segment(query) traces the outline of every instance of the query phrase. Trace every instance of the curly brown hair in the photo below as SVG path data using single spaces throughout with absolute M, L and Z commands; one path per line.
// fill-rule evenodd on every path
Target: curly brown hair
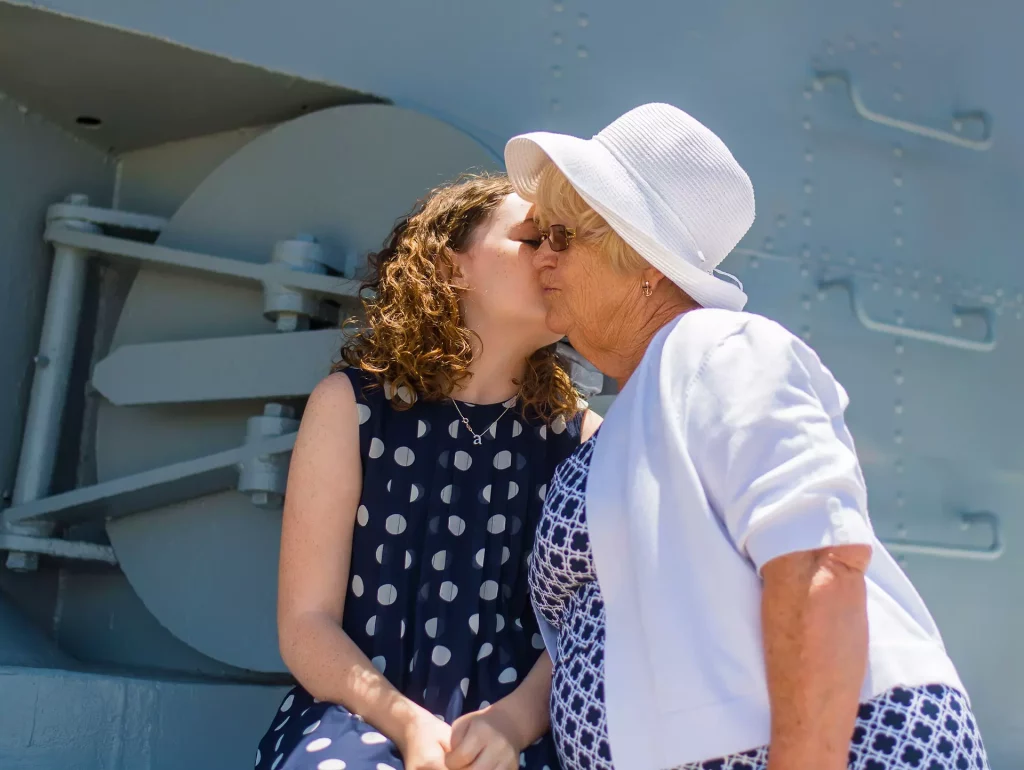
M 400 219 L 386 239 L 382 250 L 369 255 L 369 274 L 360 291 L 366 318 L 365 325 L 351 317 L 344 324 L 358 327 L 341 348 L 341 361 L 333 367 L 334 372 L 351 365 L 374 375 L 395 409 L 406 410 L 419 398 L 429 401 L 444 400 L 471 377 L 473 332 L 462 324 L 458 291 L 452 281 L 459 274 L 452 254 L 466 249 L 477 226 L 483 223 L 513 190 L 507 176 L 498 174 L 470 174 L 432 190 L 408 215 Z M 580 397 L 554 345 L 540 349 L 529 357 L 521 386 L 521 406 L 524 416 L 535 416 L 549 423 L 557 418 L 569 419 L 580 410 Z

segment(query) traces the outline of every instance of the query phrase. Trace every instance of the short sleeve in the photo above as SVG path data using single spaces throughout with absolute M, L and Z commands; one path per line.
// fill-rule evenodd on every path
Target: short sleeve
M 811 349 L 778 324 L 756 316 L 709 351 L 687 389 L 685 440 L 714 512 L 719 516 L 738 550 L 753 562 L 758 571 L 770 560 L 786 554 L 843 544 L 874 544 L 874 538 L 867 513 L 865 484 L 851 435 L 844 422 L 846 394 Z

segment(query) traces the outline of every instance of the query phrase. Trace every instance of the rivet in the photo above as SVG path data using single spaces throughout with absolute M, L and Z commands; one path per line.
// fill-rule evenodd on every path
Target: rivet
M 809 295 L 802 295 L 802 305 L 805 311 L 811 309 L 811 301 Z
M 882 270 L 882 266 L 880 261 L 876 260 L 874 263 L 873 268 L 875 272 L 881 272 Z
M 894 380 L 896 385 L 902 385 L 905 380 L 904 375 L 901 370 L 897 369 L 894 374 Z
M 904 151 L 901 145 L 894 145 L 892 152 L 895 157 L 899 158 L 903 157 Z
M 963 123 L 960 119 L 953 120 L 952 127 L 955 133 L 959 133 L 963 131 Z
M 904 410 L 904 404 L 900 401 L 896 401 L 894 408 L 895 414 L 899 415 L 903 414 Z
M 896 265 L 894 269 L 894 271 L 895 275 L 900 276 L 904 275 L 904 270 L 902 266 L 898 265 Z
M 805 116 L 802 123 L 804 129 L 809 131 L 812 127 L 811 119 Z
M 555 31 L 552 36 L 552 40 L 553 44 L 557 45 L 561 45 L 563 42 L 563 38 L 561 34 Z
M 894 101 L 898 102 L 902 102 L 904 98 L 903 93 L 899 90 L 894 90 L 892 97 Z
M 872 285 L 872 290 L 876 292 L 880 290 L 881 286 L 880 282 L 876 281 L 874 281 Z
M 1024 312 L 1018 311 L 1016 315 L 1017 320 L 1024 320 Z
M 1024 293 L 1018 293 L 1016 296 L 1016 301 L 1019 303 L 1024 303 Z
M 892 35 L 894 39 L 901 39 L 902 37 L 902 31 L 898 28 L 894 28 L 892 32 Z
M 896 444 L 903 444 L 904 438 L 902 431 L 898 430 L 894 432 L 894 440 Z
M 819 78 L 815 78 L 812 82 L 812 86 L 815 91 L 823 91 L 824 87 L 824 82 Z
M 820 290 L 817 293 L 817 298 L 819 302 L 821 302 L 825 301 L 826 297 L 826 293 L 824 291 Z
M 897 528 L 897 536 L 900 538 L 906 538 L 908 533 L 907 529 L 904 524 L 899 524 Z M 902 498 L 899 494 L 897 497 L 898 504 L 902 505 Z
M 808 88 L 803 91 L 803 95 L 805 99 L 806 100 L 810 100 L 813 98 L 813 94 L 812 89 Z
M 759 259 L 755 256 L 751 256 L 749 260 L 749 265 L 751 269 L 757 269 L 759 266 Z
M 912 299 L 917 300 L 921 299 L 920 298 L 920 292 L 917 290 L 913 290 L 911 294 Z
M 801 249 L 801 257 L 808 260 L 811 256 L 811 251 L 810 247 L 805 244 Z
M 564 11 L 564 4 L 560 2 L 554 3 L 552 8 L 555 13 L 560 13 Z
M 899 174 L 894 174 L 893 181 L 894 185 L 898 187 L 902 187 L 904 181 L 902 176 Z
M 812 218 L 810 212 L 805 211 L 803 214 L 802 219 L 804 226 L 809 227 L 812 225 Z
M 869 51 L 871 55 L 875 56 L 879 54 L 880 50 L 879 46 L 877 42 L 872 42 L 869 47 Z
M 896 498 L 896 502 L 897 506 L 901 508 L 905 506 L 905 501 L 904 497 L 902 493 L 897 493 Z M 898 529 L 898 533 L 900 537 L 907 537 L 907 531 L 905 526 L 901 524 Z
M 900 235 L 896 235 L 894 238 L 894 245 L 897 247 L 902 247 L 904 243 L 904 238 Z
M 768 252 L 772 252 L 774 245 L 774 241 L 770 236 L 764 238 L 763 245 L 764 250 Z
M 956 328 L 961 328 L 963 324 L 963 319 L 959 316 L 954 316 L 952 320 L 952 325 Z
M 809 269 L 805 266 L 800 269 L 800 275 L 803 277 L 807 277 L 811 274 L 810 273 Z
M 902 286 L 898 286 L 894 287 L 894 295 L 898 297 L 902 297 L 904 293 L 904 290 Z
M 896 8 L 902 8 L 903 4 L 903 0 L 893 0 L 893 6 Z
M 579 46 L 577 50 L 577 56 L 580 58 L 587 58 L 589 54 L 588 49 L 584 46 Z
M 898 311 L 895 316 L 896 323 L 901 326 L 905 324 L 905 319 L 903 313 Z
M 810 195 L 814 192 L 814 185 L 809 181 L 805 181 L 803 189 L 805 194 Z
M 811 339 L 812 335 L 810 327 L 806 325 L 802 327 L 802 336 L 805 341 L 809 341 Z
M 1004 294 L 1004 290 L 1000 288 L 996 289 L 995 294 L 998 297 L 1002 297 Z
M 813 162 L 814 158 L 813 152 L 809 150 L 806 150 L 804 156 L 805 161 L 809 163 Z
M 580 14 L 578 21 L 578 25 L 582 28 L 588 27 L 590 22 L 589 17 L 585 14 Z
M 559 65 L 553 65 L 551 69 L 552 76 L 555 78 L 561 78 L 563 73 L 562 67 Z
M 776 224 L 778 228 L 785 228 L 787 224 L 787 219 L 785 215 L 781 214 L 776 218 Z
M 831 256 L 830 251 L 826 248 L 821 251 L 821 260 L 826 262 L 830 260 Z
M 826 52 L 829 56 L 831 56 L 835 54 L 835 49 L 833 45 L 829 43 L 827 43 L 825 48 Z
M 902 216 L 903 212 L 903 208 L 902 204 L 898 203 L 894 205 L 893 211 L 896 216 Z
M 902 460 L 897 460 L 894 466 L 897 474 L 902 475 L 904 472 L 905 468 L 904 464 Z
M 900 60 L 893 60 L 892 65 L 893 69 L 898 70 L 896 71 L 902 70 L 903 66 L 903 62 Z
M 943 282 L 943 277 L 940 275 L 936 275 L 934 279 L 935 284 L 942 284 Z
M 557 99 L 551 99 L 550 106 L 551 110 L 555 112 L 560 111 L 561 107 L 561 102 Z
M 856 265 L 857 259 L 852 255 L 851 255 L 847 257 L 847 261 L 848 265 L 852 266 Z

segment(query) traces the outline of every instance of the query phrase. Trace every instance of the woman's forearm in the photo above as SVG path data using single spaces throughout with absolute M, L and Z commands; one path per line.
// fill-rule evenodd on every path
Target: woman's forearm
M 302 686 L 317 699 L 339 704 L 363 719 L 393 741 L 401 748 L 408 734 L 420 719 L 437 720 L 432 714 L 401 694 L 372 664 L 367 657 L 331 617 L 322 613 L 309 613 L 302 616 L 291 618 L 280 627 L 282 657 L 289 669 Z
M 508 724 L 520 746 L 524 748 L 530 745 L 547 732 L 550 726 L 550 695 L 553 666 L 549 655 L 545 650 L 519 686 L 511 693 L 494 704 L 489 708 L 500 713 L 504 722 Z
M 763 566 L 762 625 L 771 714 L 771 741 L 769 765 L 772 770 L 812 767 L 818 770 L 841 770 L 847 767 L 849 749 L 867 664 L 868 632 L 864 571 L 870 558 L 869 546 L 852 545 L 782 556 Z

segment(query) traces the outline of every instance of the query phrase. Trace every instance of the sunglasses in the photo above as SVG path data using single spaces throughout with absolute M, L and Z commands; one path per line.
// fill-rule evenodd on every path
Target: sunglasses
M 576 237 L 576 230 L 560 224 L 553 224 L 545 231 L 541 231 L 542 239 L 547 240 L 552 251 L 559 252 L 563 251 L 567 249 L 571 240 Z

